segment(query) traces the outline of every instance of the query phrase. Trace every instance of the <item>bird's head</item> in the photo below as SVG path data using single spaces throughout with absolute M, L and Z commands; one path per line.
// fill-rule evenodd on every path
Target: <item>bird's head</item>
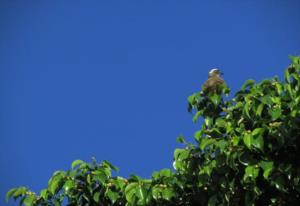
M 215 68 L 211 69 L 209 73 L 209 77 L 212 77 L 217 76 L 218 77 L 223 74 L 219 69 Z

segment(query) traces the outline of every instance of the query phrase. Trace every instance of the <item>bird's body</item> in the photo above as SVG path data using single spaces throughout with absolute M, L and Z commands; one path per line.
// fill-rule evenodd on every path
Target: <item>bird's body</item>
M 205 83 L 203 84 L 202 89 L 204 93 L 204 94 L 211 93 L 216 93 L 218 92 L 221 85 L 225 84 L 225 81 L 221 78 L 221 74 L 220 70 L 216 69 L 212 69 L 209 73 L 209 77 Z

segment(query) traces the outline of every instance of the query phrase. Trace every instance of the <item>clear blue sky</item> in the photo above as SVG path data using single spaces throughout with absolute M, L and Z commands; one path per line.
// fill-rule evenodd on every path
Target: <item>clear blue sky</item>
M 175 140 L 178 135 L 183 134 L 188 141 L 193 141 L 193 134 L 201 125 L 192 123 L 192 115 L 187 112 L 187 96 L 198 90 L 207 77 L 207 72 L 213 67 L 218 67 L 225 73 L 224 77 L 234 93 L 246 79 L 252 78 L 258 81 L 277 75 L 281 76 L 285 67 L 289 64 L 288 55 L 300 55 L 300 0 L 240 1 L 236 0 L 222 1 L 149 1 L 99 1 L 22 1 L 0 0 L 0 147 L 0 205 L 4 205 L 4 194 L 9 188 L 24 185 L 36 191 L 47 186 L 47 181 L 55 170 L 69 169 L 71 162 L 76 159 L 88 161 L 94 156 L 99 160 L 108 160 L 120 168 L 119 175 L 124 176 L 134 173 L 143 177 L 149 177 L 153 171 L 172 167 L 172 158 L 174 149 L 181 146 Z

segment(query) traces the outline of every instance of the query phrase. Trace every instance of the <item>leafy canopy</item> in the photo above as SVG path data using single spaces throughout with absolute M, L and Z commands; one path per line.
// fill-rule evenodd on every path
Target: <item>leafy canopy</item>
M 292 64 L 285 70 L 283 82 L 276 77 L 257 83 L 253 80 L 247 80 L 231 100 L 227 100 L 223 95 L 228 95 L 229 89 L 224 85 L 220 94 L 216 93 L 205 95 L 198 92 L 188 97 L 189 111 L 194 113 L 193 121 L 197 122 L 201 116 L 204 120 L 200 130 L 195 133 L 196 144 L 187 143 L 181 135 L 177 140 L 185 146 L 174 150 L 174 170 L 166 169 L 153 172 L 151 179 L 144 179 L 132 174 L 128 179 L 117 176 L 112 176 L 111 172 L 119 169 L 106 161 L 99 163 L 94 159 L 92 163 L 87 163 L 77 159 L 73 162 L 70 171 L 56 171 L 48 182 L 48 186 L 37 194 L 24 187 L 14 188 L 7 192 L 7 200 L 13 198 L 26 206 L 52 206 L 67 205 L 72 206 L 95 205 L 99 206 L 118 205 L 136 206 L 141 205 L 237 205 L 296 205 L 300 198 L 300 95 L 300 57 L 290 57 Z

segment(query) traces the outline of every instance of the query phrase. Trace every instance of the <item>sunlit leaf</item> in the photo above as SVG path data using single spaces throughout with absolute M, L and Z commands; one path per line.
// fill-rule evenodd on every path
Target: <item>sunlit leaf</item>
M 252 135 L 248 133 L 244 135 L 243 140 L 243 141 L 248 148 L 251 149 L 252 143 Z
M 200 144 L 200 149 L 203 150 L 208 146 L 216 142 L 216 140 L 211 138 L 202 138 Z
M 14 193 L 18 188 L 13 188 L 9 190 L 6 194 L 6 202 L 8 202 L 11 197 L 12 197 Z
M 273 107 L 275 108 L 271 108 L 273 109 L 269 111 L 270 114 L 272 118 L 272 120 L 276 120 L 281 117 L 282 113 L 281 112 L 281 108 L 279 107 Z
M 75 184 L 73 180 L 67 180 L 64 185 L 63 188 L 67 191 L 68 191 L 74 188 L 75 186 Z
M 130 203 L 133 202 L 133 197 L 137 191 L 137 189 L 139 185 L 138 183 L 134 182 L 135 183 L 130 183 L 130 184 L 126 186 L 125 191 L 126 200 Z
M 255 81 L 251 79 L 250 79 L 246 81 L 242 86 L 241 90 L 244 90 L 249 87 L 251 88 L 255 83 Z
M 273 168 L 274 163 L 271 161 L 261 161 L 259 164 L 259 165 L 263 170 L 263 172 L 264 170 L 263 175 L 266 180 L 269 176 Z
M 213 122 L 213 118 L 209 117 L 207 117 L 204 119 L 205 125 L 209 128 L 210 128 Z
M 100 192 L 95 192 L 93 196 L 93 200 L 97 203 L 99 203 L 100 197 Z
M 219 105 L 219 104 L 221 100 L 221 96 L 217 94 L 214 94 L 209 97 L 211 101 L 212 101 L 215 106 Z
M 161 178 L 162 177 L 171 177 L 172 175 L 172 173 L 170 169 L 163 169 L 159 172 Z
M 197 122 L 197 121 L 199 118 L 203 113 L 203 111 L 201 110 L 199 111 L 197 111 L 193 118 L 193 121 L 194 123 Z
M 264 106 L 264 104 L 260 104 L 257 108 L 256 112 L 255 113 L 256 115 L 260 117 L 262 113 Z
M 76 160 L 72 162 L 71 168 L 73 169 L 77 166 L 83 163 L 85 163 L 81 160 Z
M 49 195 L 49 191 L 46 189 L 44 189 L 40 191 L 40 196 L 45 200 L 47 200 Z
M 119 196 L 120 195 L 116 192 L 110 191 L 112 190 L 108 190 L 106 193 L 106 196 L 111 200 L 112 204 L 114 204 L 118 198 Z
M 152 190 L 152 195 L 155 200 L 157 200 L 161 198 L 162 198 L 162 192 L 163 188 L 162 188 L 157 185 L 153 187 Z
M 162 191 L 162 195 L 163 199 L 165 199 L 169 201 L 170 199 L 171 201 L 171 199 L 174 195 L 174 191 L 170 188 L 164 188 Z
M 253 166 L 247 166 L 245 169 L 244 180 L 246 180 L 248 178 L 253 179 L 253 180 L 257 178 L 259 174 L 259 167 Z
M 109 161 L 105 160 L 102 162 L 102 166 L 103 165 L 106 167 L 111 169 L 115 171 L 119 171 L 119 168 L 110 163 Z
M 26 206 L 32 206 L 35 199 L 35 196 L 33 195 L 29 195 L 24 199 L 23 204 Z
M 250 144 L 257 148 L 261 150 L 263 150 L 264 146 L 264 143 L 263 134 L 265 130 L 264 128 L 256 128 L 256 130 L 255 128 L 253 132 L 252 130 L 250 141 L 251 141 Z

